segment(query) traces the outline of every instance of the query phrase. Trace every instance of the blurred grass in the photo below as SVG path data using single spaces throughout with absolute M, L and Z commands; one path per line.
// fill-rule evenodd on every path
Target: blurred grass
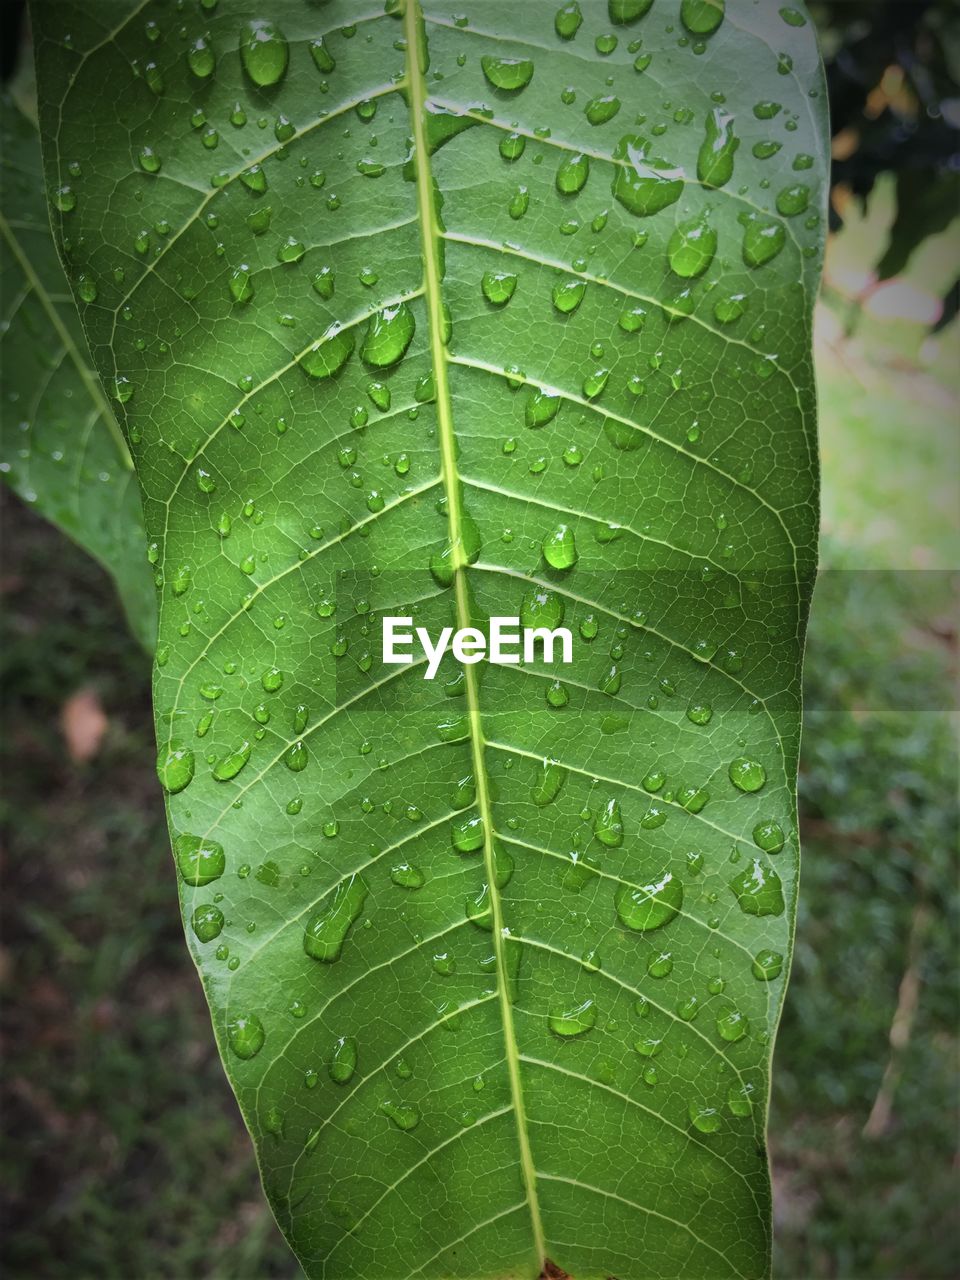
M 818 330 L 824 475 L 824 566 L 813 612 L 806 670 L 807 715 L 800 788 L 805 861 L 793 977 L 776 1055 L 770 1133 L 776 1192 L 778 1280 L 945 1280 L 958 1274 L 954 1164 L 958 1024 L 956 659 L 957 647 L 956 331 L 931 348 L 911 317 L 864 314 L 853 338 L 845 338 L 851 278 L 841 239 Z M 183 942 L 160 797 L 154 778 L 148 670 L 100 570 L 13 499 L 3 503 L 0 645 L 4 731 L 0 759 L 7 785 L 3 809 L 2 1020 L 6 1141 L 1 1158 L 6 1274 L 43 1280 L 256 1280 L 298 1273 L 261 1196 L 251 1151 L 215 1053 L 206 1008 Z M 57 723 L 67 695 L 93 685 L 110 720 L 100 755 L 86 766 L 70 763 Z M 912 1016 L 903 1047 L 893 1052 L 889 1036 L 898 1010 Z M 877 1095 L 890 1106 L 886 1121 L 877 1124 Z

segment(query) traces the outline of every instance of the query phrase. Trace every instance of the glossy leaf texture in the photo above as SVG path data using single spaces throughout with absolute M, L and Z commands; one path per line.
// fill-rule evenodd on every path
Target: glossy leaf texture
M 50 225 L 37 128 L 6 96 L 0 100 L 0 289 L 2 296 L 0 359 L 3 429 L 0 439 L 0 474 L 15 492 L 103 564 L 113 577 L 132 628 L 140 642 L 152 653 L 156 635 L 156 592 L 146 559 L 140 495 L 129 451 L 92 366 L 72 295 L 59 261 Z M 77 279 L 78 295 L 91 294 L 90 283 Z
M 83 320 L 103 379 L 118 395 L 163 579 L 154 701 L 184 917 L 230 1078 L 254 1138 L 270 1203 L 310 1277 L 537 1277 L 546 1259 L 574 1277 L 760 1277 L 770 1268 L 770 1195 L 764 1142 L 769 1059 L 789 961 L 798 861 L 795 809 L 802 639 L 816 558 L 817 478 L 810 314 L 821 262 L 827 130 L 816 38 L 803 12 L 739 0 L 613 0 L 602 3 L 369 6 L 352 3 L 35 3 L 49 188 L 71 192 L 57 222 L 72 274 L 99 282 Z M 380 626 L 385 615 L 412 616 L 432 633 L 498 615 L 572 631 L 573 664 L 475 665 L 384 665 Z

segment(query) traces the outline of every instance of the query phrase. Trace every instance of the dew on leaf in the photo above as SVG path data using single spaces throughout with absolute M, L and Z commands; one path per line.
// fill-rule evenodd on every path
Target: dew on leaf
M 615 904 L 618 916 L 624 925 L 635 931 L 648 931 L 661 927 L 671 921 L 678 913 L 683 903 L 683 885 L 671 872 L 664 872 L 660 878 L 644 886 L 621 884 L 615 892 Z
M 484 55 L 480 60 L 484 76 L 492 87 L 505 91 L 516 92 L 526 87 L 530 82 L 534 73 L 534 64 L 532 60 L 524 58 L 513 58 Z
M 784 912 L 784 901 L 780 877 L 771 867 L 759 858 L 754 858 L 748 867 L 730 882 L 730 888 L 736 896 L 739 906 L 744 913 L 757 916 L 780 915 Z
M 288 42 L 282 31 L 274 23 L 256 18 L 244 24 L 240 37 L 240 54 L 243 67 L 250 80 L 257 86 L 264 88 L 277 84 L 286 72 L 289 55 Z
M 233 1015 L 228 1021 L 226 1027 L 229 1046 L 235 1055 L 242 1060 L 252 1059 L 259 1053 L 265 1041 L 265 1031 L 260 1018 L 251 1013 Z
M 225 855 L 222 845 L 209 838 L 184 833 L 178 836 L 174 843 L 174 851 L 178 869 L 183 882 L 195 888 L 203 887 L 221 877 L 225 869 Z
M 576 1005 L 558 1004 L 551 1007 L 548 1016 L 548 1024 L 551 1031 L 560 1038 L 569 1039 L 584 1034 L 596 1024 L 597 1010 L 593 999 L 589 998 Z
M 347 934 L 361 912 L 368 893 L 367 885 L 361 875 L 354 873 L 338 884 L 333 893 L 330 903 L 312 917 L 306 926 L 303 943 L 305 953 L 312 958 L 325 963 L 331 963 L 339 959 Z

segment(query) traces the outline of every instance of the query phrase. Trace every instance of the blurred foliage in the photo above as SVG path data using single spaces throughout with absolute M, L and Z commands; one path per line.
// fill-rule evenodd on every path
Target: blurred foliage
M 830 209 L 833 230 L 843 223 L 842 203 L 835 194 L 848 191 L 864 206 L 883 172 L 896 175 L 897 210 L 889 241 L 876 266 L 877 280 L 884 281 L 903 271 L 914 251 L 929 237 L 945 230 L 960 211 L 960 88 L 957 81 L 960 58 L 960 20 L 956 0 L 821 0 L 810 5 L 820 30 L 826 67 L 833 137 L 833 182 L 835 193 Z M 959 282 L 954 281 L 944 295 L 944 312 L 937 327 L 941 327 L 956 315 Z
M 776 1181 L 778 1275 L 782 1277 L 931 1280 L 956 1276 L 960 1246 L 954 1210 L 958 1002 L 955 969 L 958 954 L 956 668 L 958 574 L 934 572 L 881 572 L 837 569 L 821 575 L 815 600 L 805 682 L 806 717 L 801 775 L 802 887 L 791 985 L 776 1050 L 770 1131 Z M 892 1051 L 890 1035 L 908 970 L 919 991 L 904 1047 Z M 889 1067 L 895 1081 L 889 1124 L 875 1137 L 863 1135 Z

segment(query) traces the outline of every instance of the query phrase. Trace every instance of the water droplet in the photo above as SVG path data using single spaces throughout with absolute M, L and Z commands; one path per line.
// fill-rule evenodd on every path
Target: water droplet
M 323 36 L 310 41 L 310 52 L 315 65 L 320 72 L 326 74 L 333 71 L 336 65 L 335 60 L 327 47 Z
M 151 147 L 147 146 L 143 146 L 140 150 L 137 157 L 141 168 L 144 172 L 154 174 L 160 171 L 162 164 L 161 159 Z
M 557 35 L 564 40 L 570 40 L 575 37 L 583 21 L 582 13 L 579 4 L 574 0 L 563 5 L 555 14 L 554 24 Z
M 731 1007 L 717 1016 L 716 1023 L 717 1032 L 724 1041 L 735 1042 L 745 1037 L 749 1030 L 749 1019 L 736 1008 Z
M 784 189 L 778 194 L 776 202 L 777 211 L 782 215 L 789 217 L 796 216 L 806 211 L 809 205 L 810 189 L 806 184 L 794 184 Z
M 653 0 L 608 0 L 608 15 L 611 22 L 616 25 L 629 25 L 645 15 L 652 8 Z
M 708 35 L 716 31 L 723 21 L 725 9 L 725 0 L 681 0 L 681 20 L 688 31 L 696 35 Z
M 742 249 L 743 259 L 747 266 L 757 268 L 766 264 L 778 256 L 786 242 L 786 232 L 782 223 L 753 217 L 750 221 L 744 234 Z
M 667 255 L 671 271 L 683 278 L 696 278 L 704 274 L 712 263 L 717 247 L 717 233 L 702 217 L 679 224 L 673 233 L 668 244 Z
M 589 175 L 590 165 L 589 159 L 584 153 L 574 153 L 561 160 L 556 173 L 555 181 L 558 191 L 564 194 L 573 194 L 579 192 L 584 186 Z
M 551 1006 L 548 1017 L 548 1024 L 551 1031 L 561 1038 L 573 1038 L 590 1030 L 596 1023 L 597 1011 L 594 1000 L 589 998 L 571 1008 L 563 1004 Z
M 355 1073 L 358 1059 L 358 1048 L 356 1039 L 348 1036 L 341 1036 L 334 1043 L 328 1070 L 329 1077 L 336 1083 L 342 1085 L 348 1083 Z
M 227 1038 L 231 1049 L 237 1057 L 246 1060 L 254 1058 L 259 1052 L 265 1041 L 265 1032 L 261 1020 L 253 1013 L 234 1015 L 227 1023 Z
M 485 298 L 492 304 L 496 306 L 504 306 L 512 297 L 516 289 L 518 278 L 516 274 L 500 271 L 488 271 L 483 274 L 481 282 L 481 288 Z
M 709 704 L 697 701 L 690 704 L 687 709 L 686 714 L 688 719 L 693 723 L 699 726 L 703 726 L 709 723 L 713 714 L 712 708 Z
M 783 956 L 775 951 L 765 949 L 757 953 L 751 965 L 751 972 L 758 981 L 770 981 L 775 979 L 780 975 L 783 965 Z
M 223 847 L 211 839 L 184 833 L 177 837 L 174 843 L 174 852 L 179 872 L 184 883 L 196 888 L 205 886 L 222 876 L 225 869 L 225 857 Z
M 683 172 L 662 159 L 650 156 L 648 141 L 636 135 L 625 135 L 619 141 L 614 151 L 615 171 L 611 189 L 614 196 L 630 212 L 639 216 L 650 216 L 675 203 L 683 192 Z
M 415 890 L 422 888 L 426 880 L 424 873 L 415 865 L 408 862 L 403 862 L 393 866 L 391 870 L 391 880 L 397 886 L 408 889 Z
M 750 1083 L 730 1085 L 727 1096 L 727 1105 L 731 1114 L 741 1118 L 750 1116 L 753 1112 L 751 1097 L 755 1087 Z
M 536 429 L 544 426 L 555 418 L 562 402 L 562 398 L 559 393 L 549 392 L 545 390 L 535 390 L 526 402 L 524 413 L 525 426 Z
M 534 73 L 534 65 L 532 60 L 523 58 L 507 58 L 484 55 L 481 59 L 481 66 L 485 77 L 490 85 L 497 89 L 510 92 L 517 92 L 529 85 Z
M 720 107 L 714 107 L 706 116 L 705 137 L 698 154 L 697 171 L 699 180 L 706 185 L 715 188 L 721 188 L 732 178 L 735 154 L 741 142 L 733 131 L 734 117 Z
M 415 332 L 415 320 L 412 310 L 402 301 L 383 308 L 370 319 L 360 352 L 361 357 L 367 365 L 377 368 L 390 368 L 401 360 L 408 348 Z
M 701 1133 L 708 1134 L 716 1132 L 721 1127 L 721 1116 L 716 1109 L 697 1102 L 690 1102 L 688 1109 L 689 1118 L 694 1127 Z
M 585 398 L 592 400 L 598 398 L 606 387 L 610 374 L 610 369 L 605 366 L 597 366 L 588 373 L 582 381 L 581 390 Z
M 311 918 L 305 930 L 303 946 L 307 955 L 325 963 L 332 963 L 338 959 L 348 932 L 360 914 L 368 893 L 367 885 L 360 874 L 352 874 L 336 886 L 330 904 Z
M 170 794 L 176 794 L 188 786 L 194 776 L 195 758 L 192 750 L 179 742 L 170 742 L 167 748 L 160 751 L 157 760 L 157 775 L 164 789 Z
M 354 336 L 352 330 L 342 328 L 335 323 L 326 332 L 300 359 L 300 365 L 311 378 L 318 380 L 324 380 L 337 374 L 346 363 L 354 349 Z
M 618 847 L 623 843 L 624 829 L 619 802 L 614 798 L 609 798 L 594 820 L 593 834 L 599 842 L 608 847 Z
M 551 591 L 537 589 L 525 597 L 521 604 L 520 613 L 521 626 L 526 629 L 543 628 L 554 629 L 561 625 L 564 615 L 564 603 L 559 595 Z
M 474 814 L 459 820 L 451 826 L 451 840 L 454 848 L 458 853 L 467 854 L 476 852 L 483 848 L 485 833 L 483 818 L 479 815 Z
M 567 524 L 561 524 L 544 537 L 541 543 L 541 548 L 545 561 L 552 567 L 559 570 L 568 570 L 577 562 L 578 557 L 573 530 Z
M 589 123 L 594 126 L 602 125 L 615 117 L 621 109 L 621 100 L 614 95 L 598 95 L 587 103 L 584 113 Z
M 213 75 L 216 64 L 216 57 L 208 38 L 201 36 L 192 42 L 188 48 L 186 56 L 188 65 L 192 73 L 202 79 L 206 79 Z
M 253 83 L 260 87 L 269 87 L 278 83 L 286 72 L 289 54 L 287 41 L 282 31 L 274 24 L 265 20 L 252 20 L 243 25 L 240 38 L 240 54 L 243 68 Z
M 714 317 L 720 324 L 730 324 L 741 318 L 747 309 L 746 295 L 742 293 L 736 293 L 717 300 L 714 306 Z
M 307 749 L 303 741 L 296 741 L 284 752 L 283 759 L 288 769 L 294 772 L 300 772 L 306 767 L 309 758 Z
M 419 1124 L 421 1117 L 419 1110 L 411 1104 L 403 1104 L 386 1100 L 381 1102 L 379 1108 L 380 1112 L 389 1118 L 400 1130 L 409 1131 L 413 1129 Z
M 251 267 L 246 263 L 242 263 L 231 272 L 228 283 L 231 294 L 236 302 L 242 304 L 249 302 L 254 295 L 255 290 L 251 278 Z
M 573 314 L 581 304 L 586 288 L 586 282 L 573 278 L 560 281 L 554 285 L 552 292 L 552 301 L 555 308 L 563 314 Z
M 218 907 L 212 904 L 197 906 L 193 912 L 191 918 L 191 926 L 196 936 L 201 943 L 210 942 L 220 935 L 225 923 L 224 915 Z
M 650 956 L 647 963 L 647 972 L 651 977 L 658 978 L 662 978 L 667 976 L 672 972 L 673 966 L 673 962 L 672 955 L 666 951 Z
M 214 766 L 212 772 L 213 778 L 218 781 L 228 781 L 237 776 L 249 761 L 251 753 L 251 744 L 245 739 L 237 748 L 223 756 Z
M 760 822 L 755 826 L 752 833 L 755 844 L 765 852 L 773 854 L 778 853 L 782 850 L 785 840 L 784 833 L 780 825 L 771 818 Z
M 660 879 L 641 887 L 621 883 L 615 894 L 615 904 L 618 916 L 624 925 L 636 931 L 648 931 L 661 927 L 670 921 L 678 914 L 683 902 L 683 885 L 671 872 L 664 872 Z
M 743 757 L 738 757 L 729 764 L 728 773 L 731 783 L 741 791 L 750 793 L 758 791 L 763 787 L 766 781 L 766 771 L 759 762 Z
M 554 801 L 562 788 L 567 776 L 567 770 L 555 760 L 545 758 L 542 763 L 539 776 L 531 792 L 531 798 L 534 804 L 541 808 L 545 807 Z
M 296 263 L 300 261 L 306 251 L 305 245 L 293 236 L 288 236 L 277 249 L 277 261 L 283 263 Z
M 758 916 L 781 915 L 784 910 L 784 901 L 780 877 L 771 867 L 758 858 L 754 858 L 749 866 L 728 885 L 736 896 L 740 907 L 744 913 Z

